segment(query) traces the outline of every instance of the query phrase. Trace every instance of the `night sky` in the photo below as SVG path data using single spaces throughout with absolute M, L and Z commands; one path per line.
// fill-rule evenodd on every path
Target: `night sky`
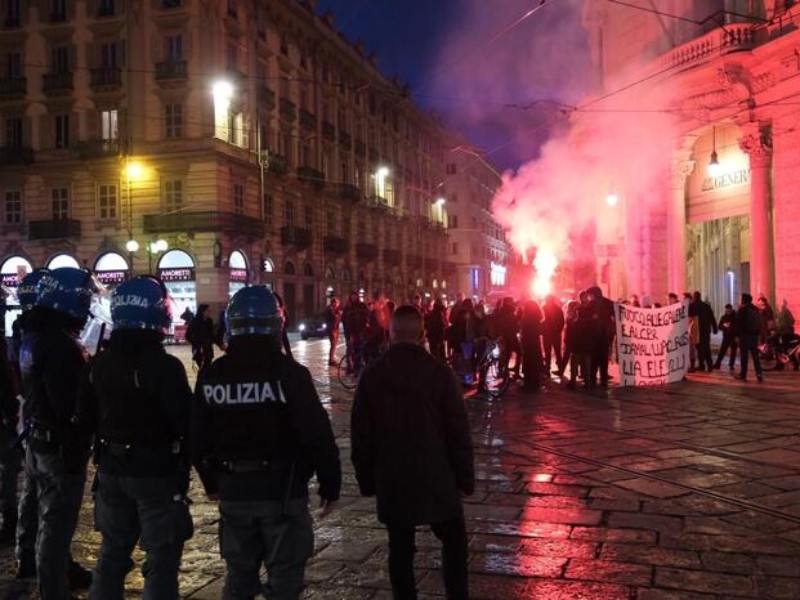
M 539 0 L 352 0 L 318 0 L 319 13 L 329 9 L 335 14 L 334 26 L 350 40 L 365 42 L 368 51 L 377 51 L 380 70 L 390 76 L 396 74 L 410 84 L 414 100 L 424 108 L 439 114 L 449 126 L 464 132 L 473 144 L 482 149 L 487 158 L 502 168 L 515 168 L 537 156 L 552 127 L 548 125 L 557 115 L 558 105 L 553 102 L 574 103 L 584 95 L 588 60 L 580 17 L 581 0 L 550 0 L 533 14 L 517 23 L 526 13 L 540 4 Z

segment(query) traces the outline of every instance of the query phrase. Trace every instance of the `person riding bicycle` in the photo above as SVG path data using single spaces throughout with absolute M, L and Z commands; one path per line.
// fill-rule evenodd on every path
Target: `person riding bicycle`
M 364 362 L 364 346 L 368 332 L 370 313 L 369 309 L 365 303 L 359 299 L 358 292 L 353 291 L 348 298 L 348 302 L 343 311 L 342 319 L 346 341 L 348 361 L 348 371 L 359 372 Z
M 795 353 L 790 353 L 790 348 L 800 337 L 795 334 L 794 327 L 794 318 L 792 313 L 789 309 L 786 299 L 784 299 L 775 319 L 776 323 L 775 342 L 780 352 L 787 355 L 792 363 L 794 370 L 800 369 L 800 361 Z M 775 369 L 782 370 L 784 366 L 782 361 L 778 359 Z

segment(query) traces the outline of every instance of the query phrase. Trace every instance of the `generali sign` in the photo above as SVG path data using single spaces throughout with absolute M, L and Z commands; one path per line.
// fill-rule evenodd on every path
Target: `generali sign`
M 739 169 L 724 173 L 716 177 L 707 177 L 702 180 L 701 189 L 702 192 L 708 192 L 728 189 L 751 184 L 750 183 L 751 172 L 750 169 Z

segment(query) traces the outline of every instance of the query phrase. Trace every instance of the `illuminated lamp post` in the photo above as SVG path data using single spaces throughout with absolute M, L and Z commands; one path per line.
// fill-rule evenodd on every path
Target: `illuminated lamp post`
M 128 239 L 125 246 L 128 253 L 129 265 L 129 272 L 132 277 L 134 273 L 134 255 L 139 249 L 139 244 L 133 237 L 133 182 L 142 180 L 144 176 L 144 169 L 141 163 L 127 159 L 124 171 L 125 178 L 127 185 L 127 201 Z
M 167 250 L 169 246 L 166 240 L 162 239 L 158 239 L 149 243 L 147 247 L 148 253 L 148 273 L 153 275 L 153 256 L 158 254 Z

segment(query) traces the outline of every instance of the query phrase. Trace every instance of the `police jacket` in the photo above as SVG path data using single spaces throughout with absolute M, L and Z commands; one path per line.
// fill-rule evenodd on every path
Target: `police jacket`
M 188 435 L 192 396 L 185 369 L 179 359 L 166 353 L 157 332 L 146 330 L 117 330 L 112 333 L 108 349 L 93 358 L 81 387 L 76 414 L 78 423 L 94 436 L 94 456 L 100 471 L 110 474 L 137 477 L 167 476 L 173 474 L 188 475 L 188 458 L 183 446 Z
M 396 343 L 361 375 L 351 415 L 352 459 L 361 493 L 367 496 L 376 495 L 378 520 L 391 526 L 410 526 L 442 522 L 462 515 L 460 493 L 470 495 L 474 489 L 473 451 L 470 428 L 461 391 L 451 371 L 432 357 L 422 346 L 409 343 Z
M 191 432 L 191 455 L 207 493 L 217 493 L 222 500 L 282 500 L 307 497 L 309 480 L 315 472 L 319 483 L 319 496 L 332 502 L 339 498 L 341 482 L 339 455 L 328 416 L 321 404 L 308 369 L 281 353 L 279 341 L 269 336 L 249 335 L 232 337 L 226 354 L 200 372 L 195 391 Z
M 87 356 L 77 337 L 81 324 L 75 319 L 46 308 L 35 307 L 29 312 L 20 350 L 20 366 L 27 416 L 34 422 L 35 428 L 31 436 L 31 447 L 36 451 L 61 453 L 73 471 L 81 468 L 80 463 L 87 453 L 88 441 L 74 426 L 72 420 L 76 406 L 77 392 L 86 367 Z

